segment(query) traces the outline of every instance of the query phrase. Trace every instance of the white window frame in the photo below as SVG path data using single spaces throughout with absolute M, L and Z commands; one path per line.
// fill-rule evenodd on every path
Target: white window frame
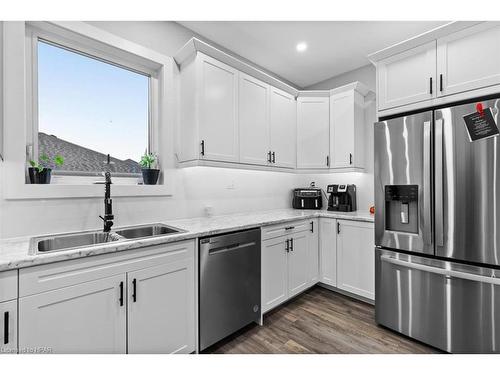
M 175 64 L 172 58 L 154 51 L 83 22 L 34 22 L 8 21 L 3 24 L 4 38 L 4 68 L 5 76 L 4 91 L 10 94 L 4 97 L 5 119 L 5 157 L 3 183 L 4 199 L 98 197 L 102 196 L 102 185 L 92 184 L 99 178 L 95 176 L 73 176 L 57 175 L 52 178 L 54 183 L 47 185 L 26 184 L 27 141 L 33 141 L 34 127 L 38 118 L 37 110 L 36 81 L 36 41 L 40 37 L 54 43 L 150 76 L 149 151 L 158 154 L 162 178 L 158 185 L 138 185 L 138 177 L 118 177 L 114 179 L 113 196 L 171 196 L 174 190 L 173 179 L 175 164 L 173 157 L 174 140 L 173 132 L 175 117 L 175 89 L 174 84 Z
M 97 48 L 97 43 L 88 42 L 84 44 L 79 40 L 78 35 L 68 32 L 60 32 L 56 33 L 49 31 L 46 24 L 42 24 L 42 28 L 27 23 L 26 32 L 26 54 L 27 132 L 26 147 L 27 160 L 35 160 L 39 154 L 38 145 L 38 132 L 39 128 L 38 119 L 38 41 L 41 40 L 46 43 L 87 57 L 147 76 L 149 80 L 148 107 L 148 142 L 147 147 L 148 151 L 159 155 L 159 150 L 153 146 L 155 134 L 157 134 L 158 116 L 153 113 L 153 105 L 159 101 L 158 84 L 158 69 L 134 61 L 130 58 L 119 57 L 101 49 Z M 56 170 L 52 172 L 53 182 L 58 184 L 93 183 L 101 173 L 58 172 Z M 140 174 L 123 174 L 115 174 L 120 177 L 117 181 L 127 184 L 137 184 L 137 180 L 142 178 Z

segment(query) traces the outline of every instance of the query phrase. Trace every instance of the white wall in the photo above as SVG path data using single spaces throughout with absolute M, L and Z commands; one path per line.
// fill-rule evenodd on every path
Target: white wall
M 114 198 L 115 225 L 120 226 L 178 218 L 203 216 L 205 206 L 212 206 L 214 215 L 240 212 L 290 207 L 291 188 L 307 186 L 311 180 L 324 188 L 331 183 L 355 183 L 358 187 L 358 208 L 365 211 L 373 202 L 373 158 L 368 164 L 368 173 L 306 175 L 278 172 L 199 167 L 175 170 L 174 196 L 167 197 Z M 19 200 L 15 201 L 1 199 L 0 207 L 0 237 L 4 238 L 100 228 L 101 222 L 97 215 L 102 214 L 103 206 L 102 199 L 80 199 Z M 191 31 L 173 22 L 92 22 L 92 24 L 170 56 L 194 35 Z M 373 140 L 367 139 L 368 155 L 373 155 Z M 333 78 L 332 82 L 341 82 L 344 76 Z M 352 79 L 347 73 L 345 79 L 356 80 L 357 74 Z M 358 79 L 366 84 L 371 83 Z M 372 131 L 367 132 L 372 136 Z

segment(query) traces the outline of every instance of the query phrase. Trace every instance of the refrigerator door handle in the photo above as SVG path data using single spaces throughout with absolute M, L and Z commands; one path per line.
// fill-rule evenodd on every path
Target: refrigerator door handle
M 444 218 L 443 199 L 443 127 L 443 119 L 439 119 L 435 121 L 435 194 L 435 224 L 436 242 L 436 246 L 444 246 L 444 226 L 443 222 Z
M 447 269 L 435 267 L 417 263 L 410 262 L 398 259 L 392 257 L 387 255 L 383 255 L 380 259 L 384 262 L 404 267 L 423 271 L 444 276 L 468 280 L 496 285 L 500 285 L 500 278 L 480 275 Z
M 424 175 L 423 182 L 423 217 L 424 221 L 423 232 L 423 242 L 428 245 L 432 244 L 432 236 L 431 213 L 431 121 L 425 121 L 424 125 L 423 144 L 424 142 L 423 153 L 423 171 Z

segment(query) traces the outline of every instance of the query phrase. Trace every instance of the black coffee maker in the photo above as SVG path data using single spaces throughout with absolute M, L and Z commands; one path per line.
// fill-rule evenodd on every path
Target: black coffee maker
M 352 184 L 342 185 L 335 184 L 333 185 L 327 185 L 327 193 L 329 193 L 328 208 L 329 211 L 334 211 L 351 212 L 357 210 L 356 199 L 356 186 Z

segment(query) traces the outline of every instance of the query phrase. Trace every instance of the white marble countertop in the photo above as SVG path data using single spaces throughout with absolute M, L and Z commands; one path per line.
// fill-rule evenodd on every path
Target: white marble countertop
M 120 241 L 70 250 L 57 251 L 45 254 L 33 255 L 29 254 L 29 237 L 23 238 L 16 238 L 0 240 L 0 271 L 15 269 L 73 259 L 127 250 L 147 246 L 157 245 L 234 231 L 304 219 L 319 217 L 330 217 L 340 219 L 373 222 L 375 217 L 366 211 L 349 212 L 334 212 L 323 210 L 307 210 L 282 209 L 276 210 L 263 211 L 187 219 L 161 221 L 163 223 L 186 231 L 178 234 L 133 240 Z

